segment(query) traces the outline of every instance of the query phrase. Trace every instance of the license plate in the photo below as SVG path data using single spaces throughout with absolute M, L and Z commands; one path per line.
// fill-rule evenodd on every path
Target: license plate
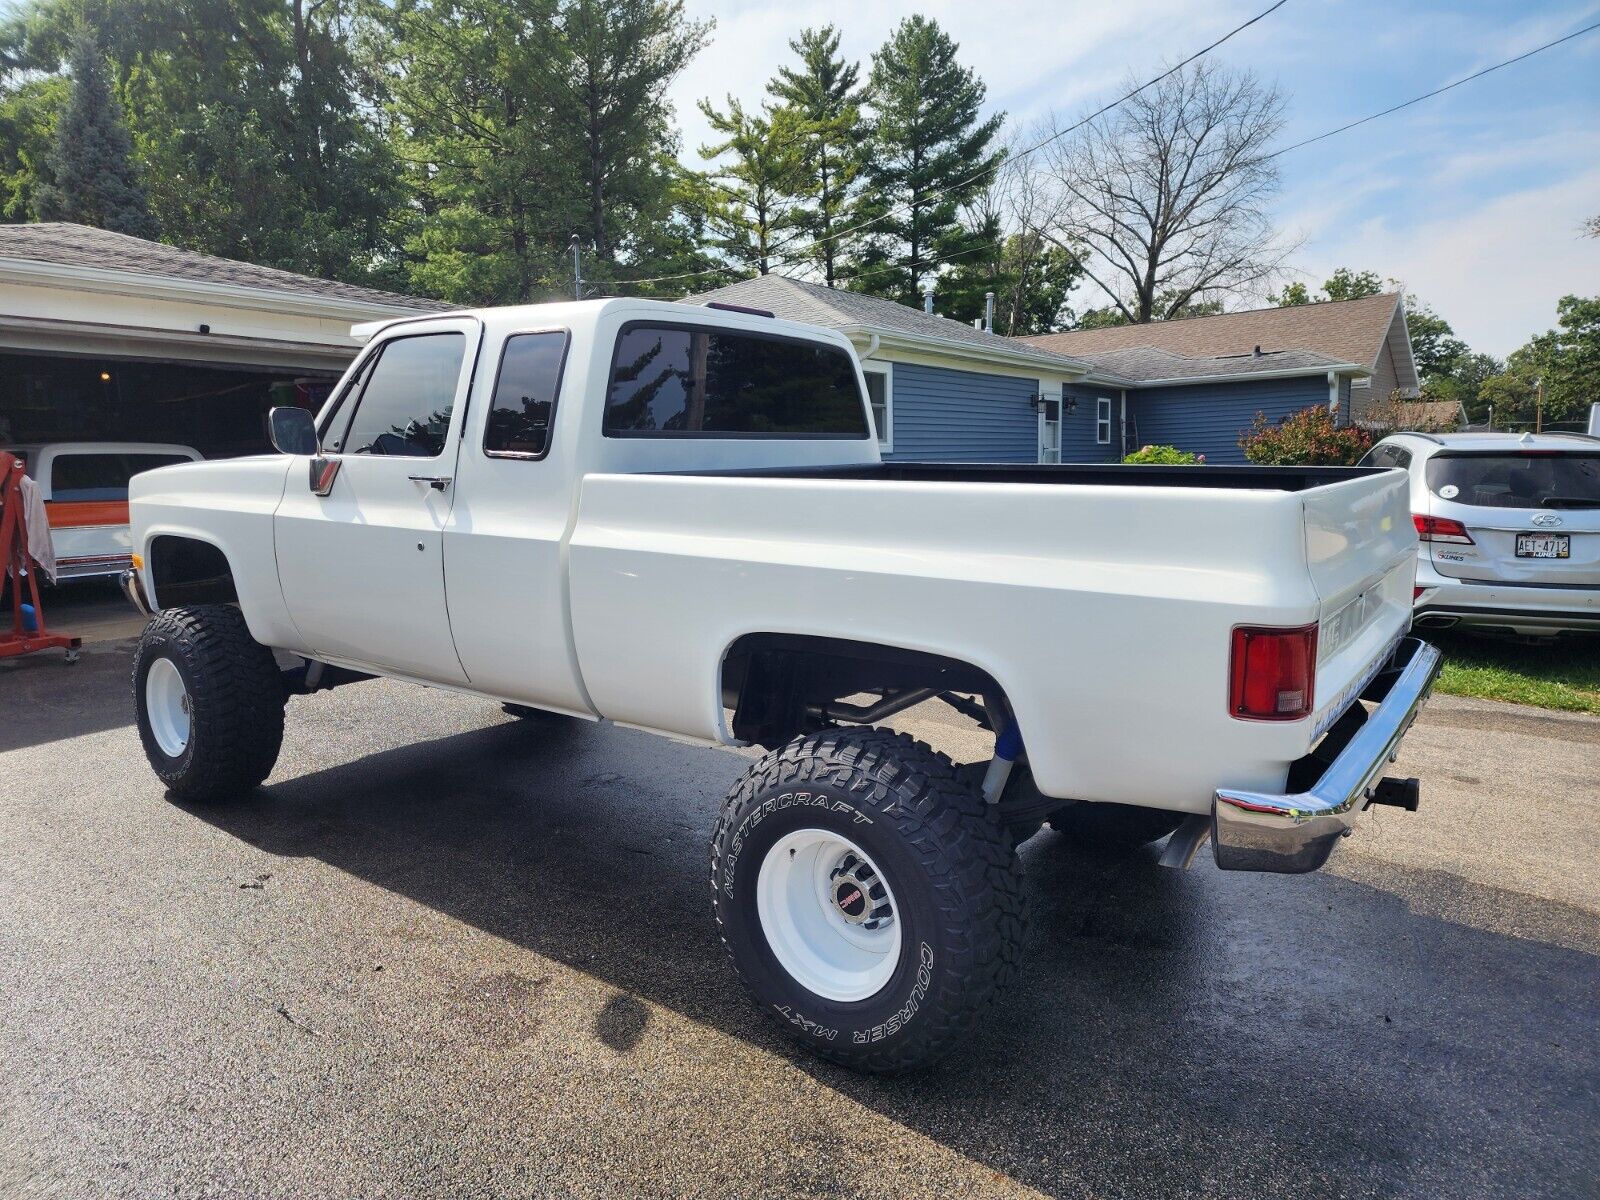
M 1570 559 L 1570 534 L 1547 534 L 1521 533 L 1516 536 L 1515 555 L 1520 558 L 1547 559 Z

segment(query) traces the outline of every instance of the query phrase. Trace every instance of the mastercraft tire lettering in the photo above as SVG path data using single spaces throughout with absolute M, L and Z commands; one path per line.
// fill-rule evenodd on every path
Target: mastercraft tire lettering
M 918 1066 L 947 1052 L 1015 977 L 1025 923 L 1019 865 L 1006 836 L 977 794 L 960 780 L 948 759 L 905 735 L 876 729 L 831 730 L 797 739 L 758 762 L 729 794 L 713 841 L 711 880 L 719 931 L 739 974 L 756 999 L 798 1041 L 824 1056 L 861 1069 L 887 1072 Z

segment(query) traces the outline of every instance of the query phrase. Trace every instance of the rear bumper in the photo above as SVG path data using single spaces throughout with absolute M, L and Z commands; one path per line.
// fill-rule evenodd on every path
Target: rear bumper
M 87 579 L 115 577 L 128 568 L 131 560 L 127 553 L 99 556 L 58 558 L 56 563 L 55 582 Z
M 1432 688 L 1441 666 L 1441 652 L 1420 640 L 1408 638 L 1401 642 L 1390 663 L 1361 696 L 1379 704 L 1307 790 L 1289 795 L 1217 789 L 1212 806 L 1212 833 L 1216 863 L 1221 869 L 1290 873 L 1312 872 L 1324 864 L 1337 841 L 1349 831 L 1357 814 L 1365 808 L 1376 780 L 1390 762 Z
M 1501 628 L 1526 633 L 1547 633 L 1600 630 L 1600 587 L 1574 586 L 1560 587 L 1490 581 L 1476 581 L 1441 575 L 1427 562 L 1419 561 L 1416 584 L 1422 591 L 1415 601 L 1414 618 L 1419 628 L 1441 628 L 1457 625 Z

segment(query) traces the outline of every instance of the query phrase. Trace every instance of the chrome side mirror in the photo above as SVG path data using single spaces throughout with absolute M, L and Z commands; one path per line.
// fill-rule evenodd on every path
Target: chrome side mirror
M 271 443 L 280 453 L 304 456 L 314 456 L 319 452 L 318 439 L 313 416 L 307 409 L 291 406 L 279 406 L 271 409 L 268 415 L 268 433 Z

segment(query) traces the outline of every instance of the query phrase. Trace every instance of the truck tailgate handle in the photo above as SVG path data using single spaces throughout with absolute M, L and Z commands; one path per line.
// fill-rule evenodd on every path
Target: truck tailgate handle
M 431 489 L 443 492 L 452 482 L 453 477 L 448 475 L 436 476 L 412 475 L 407 478 L 414 482 L 427 483 Z

